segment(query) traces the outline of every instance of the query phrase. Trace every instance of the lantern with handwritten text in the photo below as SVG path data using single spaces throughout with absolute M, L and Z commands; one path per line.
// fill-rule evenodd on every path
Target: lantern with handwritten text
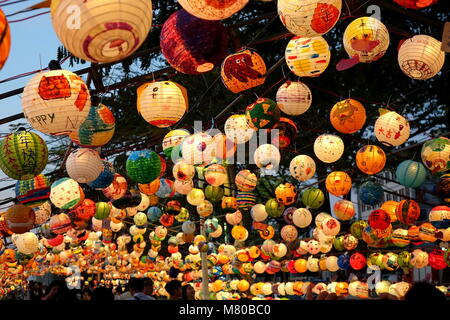
M 406 142 L 410 135 L 410 126 L 408 121 L 402 116 L 394 111 L 390 111 L 382 109 L 381 112 L 381 116 L 376 120 L 374 129 L 376 138 L 385 145 L 390 146 L 398 146 Z

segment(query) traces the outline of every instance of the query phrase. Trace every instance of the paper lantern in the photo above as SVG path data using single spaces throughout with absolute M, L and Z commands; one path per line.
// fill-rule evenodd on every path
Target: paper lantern
M 236 199 L 238 207 L 238 208 L 243 209 L 247 209 L 251 208 L 255 203 L 256 205 L 256 196 L 252 191 L 246 192 L 242 191 L 238 191 L 237 196 L 236 194 Z
M 270 199 L 266 201 L 265 207 L 266 211 L 270 217 L 276 218 L 282 215 L 285 209 L 284 205 L 280 203 L 275 199 Z
M 450 169 L 450 139 L 443 137 L 438 138 L 427 141 L 423 144 L 421 152 L 421 156 L 422 160 L 425 165 L 433 174 L 439 172 L 444 172 Z
M 152 1 L 139 0 L 132 3 L 124 3 L 119 0 L 93 1 L 69 0 L 71 1 L 53 1 L 51 5 L 51 12 L 53 27 L 59 39 L 74 56 L 95 63 L 107 63 L 122 60 L 138 49 L 144 41 L 151 28 L 152 20 Z M 77 15 L 76 20 L 73 15 L 74 11 L 73 7 L 77 8 Z
M 188 98 L 186 89 L 182 86 L 172 81 L 155 81 L 157 82 L 146 83 L 140 86 L 137 90 L 137 109 L 139 114 L 150 124 L 160 128 L 164 128 L 172 126 L 180 120 L 188 109 Z
M 176 180 L 175 181 L 173 187 L 176 192 L 183 195 L 186 195 L 193 189 L 194 185 L 193 181 L 191 180 L 184 181 Z
M 419 233 L 418 235 L 420 240 L 424 241 L 425 242 L 434 242 L 437 240 L 436 236 L 437 228 L 432 225 L 431 223 L 427 222 L 422 224 L 421 224 L 419 228 Z
M 277 172 L 281 157 L 279 150 L 277 147 L 271 144 L 263 144 L 256 149 L 254 153 L 254 160 L 256 165 L 264 171 L 269 172 Z
M 238 93 L 258 86 L 265 82 L 266 70 L 266 66 L 264 61 L 260 55 L 255 51 L 251 49 L 244 49 L 225 58 L 221 67 L 221 76 L 223 84 L 227 87 L 227 89 L 234 93 Z
M 340 159 L 344 151 L 344 144 L 342 140 L 339 136 L 328 134 L 323 134 L 316 138 L 314 145 L 314 152 L 317 158 L 323 162 L 328 163 L 335 162 Z
M 320 208 L 323 204 L 325 200 L 325 197 L 323 193 L 320 189 L 312 187 L 313 188 L 309 188 L 303 192 L 302 197 L 302 201 L 304 205 L 308 208 L 316 209 Z
M 321 226 L 322 229 L 324 234 L 328 236 L 334 236 L 338 234 L 341 228 L 340 226 L 340 222 L 334 218 L 333 217 L 329 217 L 325 219 L 324 220 Z
M 23 254 L 30 255 L 38 251 L 39 247 L 39 240 L 37 236 L 34 233 L 30 232 L 25 232 L 27 233 L 20 234 L 15 240 L 15 244 L 17 248 L 18 251 Z
M 291 175 L 296 179 L 300 181 L 306 181 L 310 179 L 314 176 L 316 169 L 316 165 L 313 159 L 306 155 L 298 155 L 291 160 L 289 168 Z
M 388 228 L 391 222 L 389 214 L 385 211 L 381 209 L 377 209 L 377 210 L 372 211 L 369 216 L 368 221 L 369 224 L 372 228 L 384 230 L 384 229 Z
M 31 179 L 43 171 L 48 161 L 48 150 L 45 141 L 37 134 L 19 129 L 17 133 L 8 134 L 0 143 L 0 169 L 10 178 L 18 180 L 26 180 Z
M 366 266 L 366 258 L 360 253 L 355 253 L 351 255 L 350 260 L 350 264 L 352 268 L 356 270 L 360 270 Z
M 354 204 L 350 201 L 342 199 L 342 200 L 337 201 L 334 205 L 334 214 L 336 218 L 343 221 L 347 221 L 353 218 L 355 214 Z
M 310 89 L 303 83 L 299 81 L 296 82 L 292 81 L 286 81 L 278 90 L 276 96 L 276 101 L 278 106 L 280 110 L 286 114 L 291 115 L 300 115 L 306 112 L 310 108 L 312 101 L 312 95 Z
M 363 126 L 366 120 L 366 113 L 365 109 L 362 104 L 358 101 L 353 99 L 347 99 L 339 102 L 334 105 L 330 113 L 330 119 L 331 123 L 336 130 L 342 133 L 351 134 L 356 132 L 360 130 Z
M 446 202 L 450 202 L 450 174 L 443 174 L 440 178 L 438 184 L 437 182 L 436 191 L 438 196 Z
M 237 147 L 235 143 L 227 139 L 226 135 L 222 133 L 217 133 L 213 138 L 214 143 L 215 147 L 215 153 L 214 155 L 216 159 L 220 162 L 229 159 L 233 157 L 237 150 Z
M 336 196 L 341 196 L 346 194 L 350 191 L 352 186 L 352 182 L 350 176 L 346 173 L 342 171 L 334 171 L 327 176 L 326 181 L 326 188 L 328 192 Z
M 395 0 L 393 1 L 403 7 L 410 9 L 414 9 L 418 10 L 419 9 L 423 9 L 432 5 L 438 2 L 438 0 Z
M 2 35 L 0 41 L 0 70 L 2 69 L 8 58 L 10 50 L 11 45 L 11 41 L 10 28 L 6 17 L 3 12 L 0 8 L 0 34 Z
M 272 144 L 278 144 L 280 149 L 285 149 L 291 145 L 291 142 L 295 141 L 298 131 L 297 125 L 293 121 L 289 119 L 284 117 L 280 117 L 280 121 L 271 129 L 277 130 L 278 134 L 272 134 Z
M 219 64 L 226 55 L 228 39 L 226 30 L 220 22 L 200 19 L 191 15 L 186 10 L 179 10 L 170 16 L 165 22 L 161 31 L 160 40 L 161 51 L 164 56 L 170 65 L 176 70 L 186 74 L 201 74 L 212 70 L 215 66 Z
M 175 163 L 176 158 L 178 158 L 178 152 L 177 152 L 175 147 L 179 146 L 182 142 L 184 138 L 190 135 L 190 134 L 187 130 L 183 129 L 178 129 L 170 131 L 168 134 L 167 133 L 163 139 L 162 144 L 164 154 L 169 158 Z M 173 152 L 174 154 L 171 153 Z
M 247 4 L 249 0 L 229 0 L 225 1 L 219 0 L 180 0 L 179 3 L 183 8 L 191 14 L 201 19 L 208 20 L 222 20 L 227 18 L 231 16 L 242 9 Z
M 416 268 L 423 268 L 427 266 L 428 264 L 428 253 L 420 249 L 417 249 L 412 252 L 412 256 L 410 262 L 411 265 Z
M 430 266 L 434 269 L 441 270 L 439 269 L 444 269 L 448 267 L 447 264 L 444 259 L 444 254 L 445 252 L 441 249 L 435 249 L 429 253 L 428 258 L 428 262 Z
M 424 166 L 420 163 L 415 161 L 409 160 L 405 160 L 398 165 L 396 172 L 397 181 L 401 184 L 407 187 L 417 188 L 424 182 L 427 176 L 427 172 Z
M 173 166 L 173 170 L 172 171 L 173 175 L 176 180 L 185 181 L 190 180 L 194 177 L 195 173 L 195 168 L 193 165 L 189 164 L 184 161 L 179 161 Z
M 78 129 L 86 119 L 90 111 L 91 104 L 89 91 L 86 85 L 80 77 L 74 73 L 64 70 L 53 70 L 44 73 L 42 72 L 34 76 L 27 84 L 24 89 L 22 97 L 22 109 L 25 117 L 32 127 L 40 132 L 52 135 L 66 135 Z
M 428 219 L 435 227 L 442 228 L 446 228 L 449 226 L 450 222 L 450 207 L 446 206 L 436 206 L 430 210 L 428 217 Z
M 386 163 L 386 156 L 384 152 L 380 147 L 373 145 L 366 145 L 357 151 L 356 158 L 356 163 L 359 169 L 363 172 L 369 175 L 372 175 L 382 171 Z
M 123 197 L 125 194 L 128 188 L 128 184 L 125 178 L 119 174 L 117 173 L 115 174 L 114 175 L 113 182 L 106 188 L 102 190 L 103 194 L 108 198 L 112 200 L 117 200 Z
M 282 22 L 290 32 L 298 36 L 307 37 L 322 35 L 330 31 L 338 21 L 341 12 L 342 2 L 341 0 L 309 0 L 301 3 L 301 4 L 294 0 L 281 0 L 277 2 L 278 13 Z
M 237 201 L 235 197 L 225 197 L 222 199 L 222 203 L 221 206 L 224 211 L 225 212 L 229 213 L 230 212 L 235 212 L 237 209 Z
M 245 241 L 248 237 L 248 231 L 242 226 L 237 225 L 233 227 L 231 231 L 232 238 L 238 241 Z
M 207 199 L 213 202 L 217 202 L 221 201 L 224 195 L 224 191 L 223 188 L 215 186 L 209 185 L 205 188 L 205 192 L 204 192 Z
M 37 207 L 34 209 L 35 213 L 35 224 L 38 225 L 45 223 L 50 217 L 51 215 L 51 205 L 49 201 L 47 201 L 38 207 Z
M 161 159 L 158 154 L 152 151 L 148 150 L 142 150 L 140 151 L 133 151 L 128 158 L 126 162 L 126 168 L 128 176 L 134 181 L 142 184 L 146 184 L 151 182 L 158 178 L 162 170 L 162 163 Z
M 356 249 L 356 248 L 358 244 L 358 239 L 352 235 L 350 234 L 346 234 L 343 238 L 343 245 L 345 249 L 346 250 L 350 251 Z
M 10 231 L 14 233 L 21 234 L 29 231 L 32 229 L 35 222 L 35 214 L 33 210 L 29 207 L 25 206 L 21 204 L 17 204 L 12 206 L 6 211 L 5 218 L 6 226 Z
M 44 203 L 49 199 L 50 193 L 50 185 L 48 179 L 42 174 L 40 174 L 35 177 L 31 179 L 27 180 L 20 180 L 16 182 L 15 189 L 15 194 L 18 201 L 23 204 L 28 206 L 33 207 L 39 206 Z
M 351 58 L 355 58 L 360 62 L 365 63 L 369 63 L 377 60 L 385 54 L 390 42 L 388 30 L 382 22 L 375 18 L 369 17 L 362 17 L 354 20 L 347 26 L 344 32 L 343 39 L 344 49 Z
M 235 183 L 237 188 L 241 191 L 250 191 L 254 189 L 255 189 L 257 182 L 257 178 L 255 174 L 246 169 L 244 170 L 239 171 L 235 178 Z
M 68 215 L 67 215 L 63 213 L 56 215 L 52 216 L 49 222 L 49 226 L 50 226 L 52 232 L 56 234 L 63 234 L 70 230 L 71 226 L 71 221 Z
M 57 208 L 64 209 L 72 209 L 81 204 L 84 199 L 84 193 L 82 189 L 76 181 L 72 179 L 66 177 L 60 179 L 56 181 L 51 185 L 50 200 Z
M 289 243 L 294 241 L 296 240 L 298 236 L 298 232 L 294 225 L 286 225 L 281 229 L 280 234 L 283 240 Z
M 383 203 L 380 209 L 381 209 L 387 212 L 389 215 L 392 223 L 396 221 L 397 221 L 396 210 L 398 203 L 399 202 L 393 201 L 387 201 Z
M 247 121 L 250 127 L 254 129 L 268 129 L 273 128 L 275 124 L 279 122 L 280 116 L 280 110 L 275 102 L 267 98 L 258 98 L 255 102 L 247 106 L 245 114 Z
M 316 77 L 323 73 L 329 64 L 331 56 L 329 46 L 325 39 L 320 36 L 310 38 L 306 37 L 295 37 L 291 39 L 286 48 L 285 53 L 286 62 L 291 71 L 296 75 L 300 77 Z
M 396 209 L 396 211 L 397 219 L 401 222 L 408 225 L 414 224 L 415 221 L 419 218 L 420 214 L 420 207 L 416 201 L 412 200 L 404 200 L 400 201 Z
M 411 38 L 405 40 L 398 49 L 398 62 L 401 69 L 408 77 L 418 80 L 426 80 L 435 76 L 443 67 L 445 59 L 445 52 L 441 50 L 441 42 L 428 35 L 416 35 Z
M 168 179 L 160 179 L 160 186 L 158 190 L 155 194 L 157 197 L 162 198 L 169 198 L 173 196 L 175 194 L 174 185 L 173 181 L 172 181 Z
M 393 111 L 386 111 L 382 111 L 382 115 L 376 120 L 374 129 L 377 140 L 385 145 L 390 146 L 398 146 L 406 142 L 410 135 L 410 128 L 409 123 L 404 117 L 397 113 Z
M 288 183 L 284 183 L 286 184 L 280 184 L 275 190 L 275 194 L 277 201 L 283 204 L 284 205 L 288 205 L 293 204 L 296 200 L 297 192 L 295 188 L 292 184 Z
M 226 181 L 228 176 L 227 171 L 225 167 L 219 164 L 212 164 L 205 170 L 205 174 L 204 175 L 206 182 L 213 186 L 219 186 L 223 185 Z
M 362 203 L 373 206 L 381 202 L 384 192 L 383 188 L 378 184 L 371 181 L 367 181 L 363 183 L 362 183 L 359 189 L 358 195 Z
M 227 139 L 236 144 L 242 144 L 248 142 L 252 138 L 255 131 L 256 130 L 252 129 L 248 123 L 245 115 L 231 115 L 226 121 L 224 127 L 225 132 Z
M 204 201 L 205 197 L 205 196 L 202 190 L 201 189 L 193 188 L 188 194 L 186 200 L 187 198 L 188 203 L 194 206 L 198 206 L 199 205 Z
M 104 167 L 103 163 L 99 156 L 98 152 L 92 149 L 85 148 L 81 148 L 71 153 L 67 159 L 66 165 L 66 169 L 69 177 L 80 183 L 86 183 L 91 182 L 98 178 Z
M 187 163 L 193 165 L 204 165 L 210 163 L 214 157 L 215 151 L 215 147 L 213 138 L 208 134 L 204 132 L 200 132 L 185 138 L 181 146 L 183 159 Z
M 267 219 L 268 215 L 265 208 L 265 205 L 261 204 L 257 204 L 251 208 L 251 216 L 254 221 L 261 222 Z
M 212 203 L 207 200 L 203 200 L 198 206 L 197 204 L 197 212 L 200 216 L 205 217 L 211 215 L 213 211 L 213 207 Z
M 311 213 L 308 209 L 304 208 L 299 208 L 294 211 L 292 215 L 292 220 L 294 225 L 300 228 L 304 228 L 308 227 L 311 223 L 312 221 L 312 217 Z
M 107 161 L 102 160 L 103 167 L 101 172 L 99 176 L 94 180 L 88 183 L 89 186 L 94 189 L 99 190 L 103 189 L 107 187 L 113 182 L 114 178 L 115 171 L 111 163 Z

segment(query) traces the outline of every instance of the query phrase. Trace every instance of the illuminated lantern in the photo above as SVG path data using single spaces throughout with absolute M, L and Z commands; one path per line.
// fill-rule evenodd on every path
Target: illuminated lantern
M 255 194 L 251 191 L 247 192 L 242 191 L 238 191 L 236 198 L 238 208 L 243 209 L 248 209 L 252 207 L 252 206 L 256 204 L 256 200 L 257 198 Z M 276 202 L 275 198 L 273 200 Z
M 203 200 L 198 206 L 197 204 L 197 211 L 200 216 L 205 217 L 211 215 L 213 211 L 213 207 L 212 203 L 207 200 Z
M 360 185 L 358 194 L 360 199 L 362 203 L 373 206 L 381 202 L 383 195 L 384 191 L 382 187 L 378 184 L 371 181 L 366 181 Z
M 40 205 L 41 206 L 35 208 L 35 224 L 38 225 L 45 223 L 50 217 L 51 215 L 51 205 L 49 201 L 47 201 Z
M 104 167 L 103 163 L 99 156 L 98 152 L 92 149 L 85 148 L 81 148 L 71 153 L 67 159 L 66 165 L 66 169 L 69 177 L 80 183 L 86 183 L 91 182 L 98 178 Z
M 403 7 L 410 9 L 414 9 L 418 10 L 419 9 L 423 9 L 432 5 L 439 1 L 437 0 L 395 0 L 393 1 Z
M 352 268 L 356 270 L 360 270 L 366 266 L 366 258 L 360 253 L 355 253 L 351 255 L 350 260 L 350 264 Z
M 417 80 L 426 80 L 435 76 L 443 67 L 445 59 L 445 53 L 441 48 L 441 42 L 430 36 L 426 35 L 416 35 L 411 38 L 405 40 L 398 49 L 398 62 L 401 69 L 408 77 Z
M 391 223 L 397 221 L 396 210 L 398 203 L 399 202 L 393 201 L 387 201 L 383 203 L 380 209 L 384 210 L 385 211 L 389 214 L 391 221 Z
M 277 217 L 281 216 L 283 212 L 285 209 L 284 205 L 280 203 L 275 199 L 270 199 L 266 202 L 265 207 L 266 211 L 270 217 L 276 218 Z
M 22 110 L 27 120 L 33 128 L 43 133 L 54 135 L 65 135 L 77 130 L 86 119 L 89 113 L 91 104 L 89 91 L 86 85 L 80 77 L 74 73 L 64 70 L 53 70 L 44 73 L 40 73 L 34 76 L 27 84 L 24 89 L 22 97 Z
M 50 218 L 49 225 L 51 229 L 52 232 L 56 234 L 63 234 L 69 230 L 70 230 L 71 226 L 71 221 L 68 215 L 61 213 L 62 214 L 55 215 Z
M 444 269 L 448 267 L 447 263 L 445 262 L 444 255 L 445 252 L 441 249 L 434 249 L 433 251 L 429 253 L 428 258 L 428 264 L 434 269 L 441 270 L 439 269 Z
M 218 0 L 180 0 L 179 3 L 183 8 L 191 14 L 201 19 L 208 20 L 222 20 L 227 18 L 239 11 L 247 4 L 249 0 L 230 0 L 226 1 Z
M 123 197 L 125 194 L 128 188 L 128 184 L 125 178 L 119 174 L 115 173 L 117 174 L 114 174 L 113 182 L 106 188 L 102 190 L 103 194 L 108 198 L 112 200 L 117 200 Z
M 93 201 L 89 199 L 84 199 L 83 202 L 72 211 L 75 215 L 75 217 L 84 220 L 88 220 L 92 218 L 95 215 L 96 211 L 96 203 Z
M 227 177 L 227 171 L 225 167 L 219 164 L 211 164 L 205 171 L 204 177 L 205 177 L 206 182 L 213 186 L 219 186 L 223 185 L 226 181 Z
M 353 99 L 347 99 L 339 102 L 334 105 L 330 113 L 330 119 L 331 123 L 336 130 L 342 133 L 351 134 L 356 132 L 360 130 L 363 126 L 366 120 L 366 113 L 365 109 L 362 104 L 358 101 Z
M 228 212 L 227 213 L 236 211 L 238 207 L 237 202 L 235 197 L 225 197 L 222 199 L 222 203 L 221 206 L 224 212 Z
M 343 39 L 344 48 L 349 56 L 359 62 L 365 63 L 369 63 L 377 60 L 385 54 L 390 42 L 388 30 L 382 22 L 375 18 L 369 17 L 361 17 L 352 21 L 347 27 L 344 32 Z
M 356 163 L 359 169 L 363 172 L 370 175 L 375 174 L 383 170 L 386 162 L 386 156 L 384 152 L 380 147 L 373 145 L 367 145 L 358 150 L 356 157 Z
M 331 56 L 329 46 L 325 39 L 320 36 L 310 38 L 308 37 L 300 37 L 296 36 L 289 41 L 285 51 L 285 57 L 287 65 L 294 74 L 300 77 L 316 77 L 323 73 L 329 64 Z
M 154 222 L 158 221 L 162 214 L 162 212 L 160 208 L 156 207 L 150 207 L 147 211 L 147 215 L 148 219 L 152 222 Z
M 236 225 L 236 226 L 233 227 L 231 231 L 231 234 L 234 239 L 238 241 L 245 241 L 248 237 L 248 231 L 244 228 L 246 227 Z
M 138 151 L 133 151 L 128 158 L 126 162 L 127 175 L 134 181 L 142 184 L 146 184 L 151 182 L 158 178 L 160 174 L 162 168 L 162 164 L 161 159 L 156 152 L 148 150 L 142 150 Z
M 29 207 L 25 206 L 21 204 L 17 204 L 10 207 L 6 212 L 4 217 L 6 224 L 7 229 L 14 233 L 21 234 L 29 231 L 32 229 L 35 222 L 35 214 L 33 210 Z
M 340 159 L 344 151 L 344 144 L 342 140 L 339 136 L 328 134 L 323 134 L 316 138 L 314 145 L 314 152 L 317 158 L 323 162 L 328 163 L 335 162 Z
M 176 192 L 183 195 L 186 195 L 193 189 L 194 185 L 193 181 L 191 180 L 184 181 L 176 180 L 175 181 L 173 187 Z
M 257 204 L 251 208 L 251 216 L 254 221 L 261 222 L 265 220 L 268 216 L 264 205 L 262 204 Z
M 278 90 L 276 96 L 276 101 L 278 106 L 280 110 L 286 114 L 295 116 L 296 115 L 300 115 L 304 113 L 308 110 L 311 105 L 312 101 L 312 95 L 310 90 L 304 83 L 300 82 L 286 81 Z
M 223 25 L 217 21 L 211 21 L 200 19 L 191 15 L 186 10 L 179 10 L 170 16 L 165 22 L 161 31 L 160 40 L 161 51 L 164 56 L 170 65 L 176 70 L 186 74 L 201 74 L 212 70 L 215 66 L 219 64 L 226 55 L 228 40 L 227 32 Z M 196 30 L 195 34 L 190 31 Z
M 337 201 L 334 205 L 334 214 L 336 218 L 340 220 L 345 221 L 351 220 L 354 216 L 355 215 L 355 211 L 353 203 L 350 201 L 342 199 L 342 200 Z
M 257 178 L 255 174 L 246 169 L 244 170 L 239 171 L 235 178 L 235 183 L 237 187 L 240 191 L 249 191 L 253 190 L 256 186 L 257 182 Z
M 434 242 L 438 239 L 435 236 L 437 231 L 436 227 L 434 227 L 431 223 L 427 222 L 420 225 L 419 230 L 419 236 L 420 240 L 427 242 Z
M 394 111 L 390 111 L 385 109 L 382 109 L 380 117 L 376 120 L 374 130 L 377 140 L 385 145 L 390 146 L 398 146 L 406 142 L 410 135 L 410 129 L 409 122 L 402 116 Z
M 428 253 L 420 249 L 417 249 L 412 252 L 412 256 L 410 262 L 411 265 L 416 268 L 423 268 L 427 266 L 428 264 Z
M 140 191 L 145 194 L 147 195 L 151 195 L 155 194 L 158 190 L 160 186 L 160 179 L 155 179 L 155 180 L 149 183 L 145 184 L 138 184 L 139 190 Z
M 172 126 L 180 120 L 188 109 L 188 98 L 186 89 L 182 86 L 172 81 L 154 81 L 156 82 L 146 83 L 140 86 L 137 90 L 137 109 L 139 114 L 150 124 L 160 128 L 164 128 Z
M 227 88 L 229 90 L 234 93 L 238 93 L 254 87 L 257 87 L 265 82 L 266 66 L 264 61 L 260 55 L 251 49 L 244 49 L 227 57 L 226 57 L 221 66 L 221 75 L 222 81 Z
M 66 177 L 60 179 L 56 181 L 51 185 L 50 200 L 57 208 L 64 209 L 72 209 L 81 204 L 84 199 L 84 193 L 82 189 L 76 181 L 72 179 Z
M 227 139 L 226 135 L 222 133 L 218 133 L 213 137 L 213 141 L 215 146 L 215 153 L 214 155 L 217 160 L 221 161 L 226 160 L 233 157 L 237 150 L 237 147 L 235 143 Z
M 280 121 L 271 129 L 278 130 L 278 135 L 272 134 L 272 144 L 278 144 L 280 149 L 285 149 L 290 146 L 292 141 L 295 141 L 298 131 L 297 125 L 293 121 L 289 119 L 284 117 L 280 117 Z
M 205 192 L 204 192 L 207 199 L 213 202 L 217 202 L 221 201 L 224 195 L 224 191 L 223 188 L 215 186 L 209 185 L 205 188 Z
M 377 210 L 372 211 L 369 216 L 368 221 L 369 224 L 372 228 L 379 229 L 383 230 L 389 227 L 391 222 L 389 214 L 385 211 L 381 209 L 377 209 Z
M 408 246 L 410 242 L 408 234 L 408 230 L 402 229 L 396 229 L 392 232 L 391 237 L 391 243 L 398 247 L 403 247 Z
M 23 204 L 31 207 L 35 207 L 40 205 L 44 203 L 49 199 L 50 193 L 50 185 L 48 179 L 42 174 L 40 174 L 29 180 L 21 180 L 17 181 L 15 187 L 15 191 L 16 197 L 19 202 Z
M 311 224 L 312 220 L 312 215 L 310 211 L 308 209 L 304 208 L 299 208 L 294 211 L 292 215 L 292 220 L 294 225 L 300 228 L 305 228 L 309 226 Z
M 94 217 L 99 220 L 103 220 L 109 217 L 110 216 L 111 208 L 106 202 L 97 202 L 95 206 L 95 213 Z
M 303 192 L 302 197 L 302 201 L 304 205 L 308 208 L 316 209 L 320 208 L 323 204 L 325 200 L 325 198 L 324 194 L 320 189 L 312 187 L 313 188 L 309 188 Z
M 339 270 L 340 269 L 337 262 L 338 261 L 338 257 L 334 256 L 330 256 L 326 258 L 326 269 L 327 267 L 328 271 L 335 272 Z
M 420 229 L 418 226 L 412 225 L 408 230 L 408 236 L 412 243 L 415 244 L 420 243 L 420 236 L 419 238 Z
M 293 242 L 297 239 L 298 236 L 298 232 L 294 225 L 286 225 L 281 229 L 280 234 L 282 239 L 288 243 Z
M 225 132 L 227 139 L 236 144 L 242 144 L 248 142 L 253 136 L 255 130 L 251 128 L 247 121 L 245 114 L 237 114 L 229 117 L 226 121 L 224 127 Z
M 112 183 L 114 179 L 115 171 L 111 163 L 107 161 L 102 160 L 103 168 L 99 176 L 94 180 L 88 183 L 88 184 L 91 188 L 99 190 L 103 189 L 107 187 Z
M 350 191 L 352 186 L 352 182 L 350 176 L 346 173 L 342 171 L 334 171 L 327 176 L 326 181 L 326 187 L 327 191 L 336 196 L 341 196 L 346 194 Z
M 440 177 L 438 184 L 437 182 L 436 191 L 438 196 L 446 202 L 450 202 L 450 174 L 445 174 Z
M 0 33 L 2 36 L 0 40 L 0 70 L 2 69 L 9 55 L 11 45 L 11 41 L 10 28 L 6 17 L 1 9 L 0 10 Z
M 435 227 L 441 228 L 445 228 L 449 227 L 450 219 L 450 207 L 446 206 L 436 206 L 431 210 L 429 214 L 428 219 Z
M 187 198 L 188 203 L 194 206 L 198 206 L 199 205 L 205 200 L 205 196 L 203 191 L 200 189 L 194 188 L 187 194 Z
M 403 200 L 401 201 L 400 201 L 396 209 L 396 211 L 397 219 L 401 222 L 408 225 L 414 224 L 415 221 L 419 218 L 420 214 L 420 208 L 418 204 L 418 203 L 413 200 Z
M 160 187 L 156 193 L 155 194 L 157 197 L 162 198 L 167 198 L 172 197 L 175 193 L 174 188 L 173 190 L 174 182 L 168 179 L 160 179 Z
M 439 172 L 444 172 L 450 169 L 450 139 L 443 137 L 438 138 L 427 141 L 423 144 L 421 152 L 421 156 L 422 160 L 425 165 L 433 174 Z
M 325 219 L 324 220 L 321 226 L 322 229 L 324 234 L 328 236 L 335 236 L 339 233 L 341 228 L 340 226 L 340 222 L 334 218 L 333 217 L 329 217 Z
M 293 204 L 296 200 L 297 193 L 294 186 L 293 185 L 289 183 L 284 183 L 286 184 L 280 184 L 275 190 L 275 194 L 277 201 L 283 204 L 284 205 L 288 205 Z
M 204 165 L 210 163 L 214 157 L 215 151 L 215 146 L 213 138 L 208 134 L 204 132 L 200 132 L 185 138 L 182 143 L 181 147 L 183 159 L 186 163 L 193 165 Z
M 27 232 L 22 234 L 21 234 L 16 238 L 14 242 L 19 252 L 28 255 L 30 255 L 38 251 L 39 247 L 39 240 L 37 236 L 33 233 L 31 232 Z
M 427 176 L 427 172 L 425 168 L 421 163 L 414 161 L 408 160 L 404 160 L 406 161 L 401 162 L 397 168 L 396 173 L 397 180 L 403 185 L 407 187 L 417 188 L 424 182 Z
M 289 168 L 292 176 L 296 179 L 300 181 L 305 181 L 310 179 L 314 176 L 316 169 L 316 165 L 313 159 L 306 155 L 298 155 L 291 160 Z
M 183 161 L 178 161 L 173 167 L 173 175 L 176 180 L 185 181 L 190 180 L 194 177 L 195 173 L 195 168 L 194 166 Z
M 48 150 L 45 141 L 38 135 L 32 132 L 25 131 L 21 128 L 17 133 L 8 134 L 0 143 L 0 169 L 10 178 L 18 180 L 27 180 L 33 178 L 44 170 L 48 160 Z
M 356 248 L 358 244 L 358 239 L 352 235 L 350 234 L 346 234 L 343 238 L 343 246 L 345 249 L 350 251 L 356 249 Z
M 280 118 L 280 111 L 275 101 L 265 98 L 258 98 L 255 102 L 248 106 L 245 113 L 247 121 L 250 127 L 254 129 L 268 129 L 273 128 L 275 124 L 277 124 Z
M 281 156 L 278 148 L 271 144 L 263 144 L 256 149 L 254 153 L 254 160 L 256 165 L 263 170 L 269 172 L 277 171 L 281 158 Z

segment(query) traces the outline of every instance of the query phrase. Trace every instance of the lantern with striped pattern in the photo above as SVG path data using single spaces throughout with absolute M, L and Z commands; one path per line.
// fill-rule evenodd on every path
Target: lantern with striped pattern
M 312 95 L 310 89 L 303 83 L 299 81 L 286 81 L 278 90 L 276 96 L 276 100 L 277 104 L 281 111 L 289 115 L 300 115 L 306 112 L 310 108 L 312 101 Z
M 15 191 L 16 197 L 19 202 L 23 204 L 31 207 L 35 207 L 39 206 L 44 203 L 49 199 L 50 195 L 50 184 L 47 178 L 42 173 L 32 179 L 26 180 L 18 180 L 15 186 Z
M 67 160 L 66 165 L 66 169 L 69 176 L 76 181 L 80 183 L 86 183 L 91 182 L 98 178 L 103 169 L 103 163 L 99 156 L 98 152 L 92 149 L 85 148 L 81 148 L 70 154 Z
M 409 160 L 405 160 L 399 164 L 396 170 L 396 176 L 398 181 L 403 185 L 407 187 L 417 188 L 424 182 L 427 176 L 427 172 L 423 164 L 416 161 Z
M 414 224 L 415 221 L 419 218 L 420 214 L 420 208 L 418 204 L 418 203 L 413 200 L 401 200 L 396 209 L 396 214 L 399 221 L 405 224 L 409 225 Z

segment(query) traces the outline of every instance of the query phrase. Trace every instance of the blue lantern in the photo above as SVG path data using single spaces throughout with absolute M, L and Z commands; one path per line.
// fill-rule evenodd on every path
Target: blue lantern
M 91 187 L 91 188 L 99 190 L 106 188 L 111 185 L 114 179 L 115 171 L 111 163 L 106 161 L 102 161 L 103 163 L 103 168 L 99 176 L 93 181 L 87 184 Z
M 427 174 L 427 170 L 422 163 L 415 161 L 409 160 L 405 160 L 399 164 L 396 170 L 396 176 L 399 183 L 407 187 L 417 188 L 425 181 Z
M 350 267 L 350 257 L 348 255 L 344 254 L 342 256 L 341 254 L 338 258 L 337 265 L 338 263 L 339 268 L 344 269 L 349 269 Z
M 157 222 L 160 218 L 162 215 L 162 211 L 160 208 L 153 206 L 154 207 L 150 207 L 147 211 L 147 215 L 148 219 L 152 222 Z
M 367 181 L 362 184 L 361 185 L 359 189 L 359 198 L 363 204 L 374 206 L 382 201 L 382 199 L 384 191 L 382 187 L 378 184 L 375 183 L 371 181 Z

